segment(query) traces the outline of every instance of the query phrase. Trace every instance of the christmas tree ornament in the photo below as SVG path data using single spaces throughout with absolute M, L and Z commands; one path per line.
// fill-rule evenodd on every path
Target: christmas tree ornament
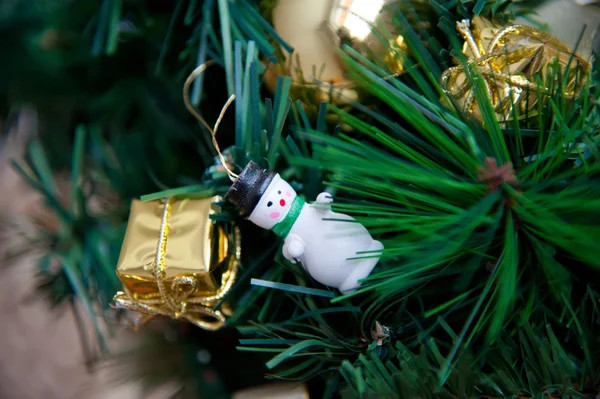
M 337 288 L 343 293 L 352 291 L 360 287 L 360 281 L 368 276 L 378 262 L 384 246 L 378 241 L 373 240 L 367 229 L 348 215 L 336 213 L 331 210 L 332 196 L 327 193 L 320 193 L 315 204 L 307 204 L 281 176 L 273 171 L 260 168 L 256 163 L 250 162 L 235 180 L 224 198 L 237 206 L 241 215 L 260 227 L 270 230 L 284 239 L 283 252 L 284 257 L 293 263 L 300 263 L 315 280 L 325 285 Z
M 158 316 L 168 316 L 175 319 L 187 320 L 206 330 L 218 330 L 225 322 L 225 314 L 220 310 L 213 309 L 229 291 L 235 281 L 240 262 L 241 240 L 239 229 L 230 222 L 214 221 L 210 218 L 218 201 L 222 201 L 221 197 L 177 200 L 171 197 L 160 201 L 142 202 L 136 199 L 132 202 L 130 216 L 117 267 L 117 273 L 123 284 L 123 289 L 114 296 L 114 307 L 127 309 L 144 314 L 146 319 Z
M 332 197 L 327 193 L 320 194 L 315 204 L 307 204 L 280 175 L 273 171 L 263 169 L 251 161 L 239 175 L 233 172 L 232 168 L 220 149 L 216 137 L 218 127 L 228 107 L 236 97 L 231 96 L 225 105 L 213 129 L 193 107 L 189 99 L 189 88 L 194 79 L 207 68 L 207 63 L 197 67 L 186 80 L 183 89 L 183 98 L 189 112 L 206 126 L 212 137 L 212 142 L 224 169 L 233 183 L 224 198 L 237 207 L 241 215 L 260 227 L 270 230 L 284 239 L 283 256 L 293 263 L 300 263 L 315 280 L 325 285 L 337 288 L 342 292 L 349 292 L 358 288 L 361 280 L 367 277 L 378 262 L 384 246 L 378 241 L 373 240 L 367 229 L 348 215 L 336 213 L 331 210 Z
M 404 71 L 404 55 L 406 48 L 403 37 L 396 32 L 393 26 L 393 8 L 386 7 L 387 3 L 395 3 L 385 0 L 332 0 L 328 1 L 316 0 L 277 0 L 270 11 L 274 28 L 283 39 L 294 48 L 294 52 L 290 54 L 285 65 L 271 65 L 267 74 L 267 87 L 274 88 L 275 77 L 281 74 L 289 75 L 293 78 L 292 95 L 306 102 L 313 98 L 315 104 L 324 101 L 340 104 L 358 100 L 359 96 L 354 83 L 348 77 L 337 52 L 343 45 L 348 45 L 374 63 L 390 72 L 390 78 Z
M 488 96 L 491 101 L 497 117 L 500 122 L 512 120 L 513 116 L 512 104 L 516 105 L 519 116 L 535 116 L 539 92 L 542 96 L 552 94 L 551 88 L 557 83 L 549 80 L 556 75 L 553 71 L 555 63 L 560 69 L 560 76 L 565 77 L 562 96 L 569 99 L 576 97 L 585 85 L 590 66 L 588 62 L 574 54 L 566 45 L 547 33 L 533 27 L 522 25 L 514 25 L 499 27 L 493 23 L 477 16 L 473 21 L 467 20 L 457 22 L 457 29 L 465 41 L 463 52 L 481 75 Z M 481 110 L 476 102 L 474 92 L 462 66 L 448 68 L 441 76 L 441 87 L 469 114 L 478 119 L 482 119 Z M 538 78 L 544 83 L 539 85 Z

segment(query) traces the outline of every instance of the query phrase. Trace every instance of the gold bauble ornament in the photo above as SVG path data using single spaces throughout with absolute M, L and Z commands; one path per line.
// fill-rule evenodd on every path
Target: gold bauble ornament
M 123 284 L 123 289 L 114 296 L 114 307 L 126 309 L 143 314 L 146 321 L 156 316 L 166 316 L 176 319 L 186 320 L 206 330 L 218 330 L 224 323 L 226 315 L 220 310 L 212 310 L 229 291 L 235 281 L 240 263 L 241 241 L 239 229 L 230 223 L 211 220 L 210 215 L 214 213 L 213 206 L 221 197 L 190 199 L 179 200 L 169 198 L 158 201 L 142 202 L 136 199 L 132 203 L 130 216 L 116 271 Z
M 464 40 L 463 52 L 482 77 L 485 88 L 499 122 L 511 121 L 513 117 L 513 103 L 521 116 L 536 114 L 539 93 L 543 96 L 553 94 L 550 85 L 554 86 L 558 82 L 550 82 L 554 76 L 553 67 L 556 61 L 564 81 L 561 94 L 563 98 L 575 98 L 585 85 L 591 67 L 588 62 L 572 53 L 571 49 L 550 34 L 533 27 L 522 25 L 512 25 L 501 27 L 492 22 L 476 16 L 472 21 L 466 20 L 457 22 L 457 29 Z M 441 84 L 445 92 L 455 99 L 465 112 L 480 120 L 483 116 L 475 98 L 474 92 L 462 66 L 446 69 L 442 75 Z
M 294 48 L 294 52 L 288 55 L 285 64 L 271 65 L 265 76 L 266 85 L 269 89 L 274 90 L 277 75 L 283 74 L 291 76 L 293 81 L 292 95 L 302 100 L 308 106 L 316 106 L 322 101 L 328 101 L 340 105 L 360 99 L 354 83 L 348 77 L 337 52 L 344 44 L 349 46 L 369 60 L 390 73 L 389 78 L 404 72 L 403 60 L 406 47 L 403 37 L 394 32 L 392 20 L 394 9 L 390 5 L 397 2 L 386 0 L 277 0 L 271 12 L 272 24 L 280 36 Z

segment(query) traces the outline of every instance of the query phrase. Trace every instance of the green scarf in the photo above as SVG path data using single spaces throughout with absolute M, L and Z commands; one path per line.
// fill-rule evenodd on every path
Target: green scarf
M 296 196 L 292 203 L 289 211 L 285 217 L 271 229 L 278 236 L 285 238 L 289 233 L 292 227 L 298 218 L 306 201 L 298 196 Z

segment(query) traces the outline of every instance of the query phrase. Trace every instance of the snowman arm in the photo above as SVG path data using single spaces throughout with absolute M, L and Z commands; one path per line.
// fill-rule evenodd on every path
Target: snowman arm
M 313 204 L 312 207 L 323 214 L 328 214 L 331 210 L 331 203 L 333 202 L 333 198 L 331 194 L 326 192 L 322 192 L 317 196 L 316 200 Z
M 300 258 L 304 254 L 305 250 L 305 244 L 303 240 L 297 234 L 291 234 L 286 237 L 283 248 L 283 254 L 286 259 L 293 263 L 297 263 L 296 259 Z
M 317 197 L 316 202 L 320 204 L 329 204 L 333 202 L 333 196 L 329 193 L 325 192 L 321 192 Z

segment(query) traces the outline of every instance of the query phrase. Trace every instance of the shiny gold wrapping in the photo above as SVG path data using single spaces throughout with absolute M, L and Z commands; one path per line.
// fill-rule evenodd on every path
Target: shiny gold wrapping
M 305 110 L 318 109 L 319 104 L 324 101 L 339 105 L 344 105 L 361 99 L 355 83 L 349 77 L 338 55 L 338 50 L 345 46 L 349 46 L 373 63 L 389 72 L 389 79 L 404 72 L 404 63 L 407 48 L 393 21 L 394 14 L 399 0 L 278 0 L 270 2 L 272 6 L 271 14 L 273 26 L 281 37 L 294 48 L 294 52 L 286 57 L 287 61 L 282 64 L 270 64 L 265 77 L 265 84 L 271 91 L 275 92 L 277 76 L 288 75 L 292 77 L 291 96 L 305 103 Z
M 168 266 L 166 273 L 167 282 L 179 274 L 194 274 L 201 276 L 200 281 L 199 293 L 209 293 L 214 291 L 218 285 L 210 271 L 226 257 L 228 244 L 223 226 L 213 224 L 210 218 L 212 199 L 174 202 L 170 225 L 170 231 L 165 261 Z M 151 270 L 156 253 L 162 213 L 164 205 L 157 201 L 143 202 L 137 200 L 132 202 L 130 218 L 117 267 L 118 274 L 128 291 L 142 298 L 156 293 L 156 282 Z
M 544 87 L 549 81 L 552 63 L 557 62 L 565 79 L 562 96 L 568 98 L 576 97 L 585 85 L 590 66 L 588 62 L 578 57 L 564 44 L 546 32 L 529 26 L 517 25 L 501 27 L 480 17 L 475 17 L 472 21 L 466 20 L 457 23 L 457 29 L 465 41 L 463 52 L 475 66 L 482 77 L 488 95 L 500 122 L 508 121 L 513 118 L 513 103 L 518 109 L 518 114 L 522 117 L 526 115 L 534 116 L 537 108 L 538 94 L 547 95 L 551 93 L 550 87 Z M 482 115 L 469 82 L 462 66 L 446 69 L 441 78 L 442 88 L 463 107 L 464 111 L 481 120 Z
M 220 311 L 212 309 L 231 288 L 236 276 L 240 258 L 240 240 L 239 231 L 235 226 L 222 222 L 214 222 L 208 216 L 214 212 L 213 207 L 220 197 L 197 200 L 176 200 L 171 198 L 160 201 L 142 202 L 138 200 L 133 201 L 126 233 L 117 267 L 117 273 L 125 288 L 114 297 L 116 307 L 129 309 L 152 316 L 163 315 L 187 320 L 203 328 L 211 330 L 218 329 L 226 318 Z

